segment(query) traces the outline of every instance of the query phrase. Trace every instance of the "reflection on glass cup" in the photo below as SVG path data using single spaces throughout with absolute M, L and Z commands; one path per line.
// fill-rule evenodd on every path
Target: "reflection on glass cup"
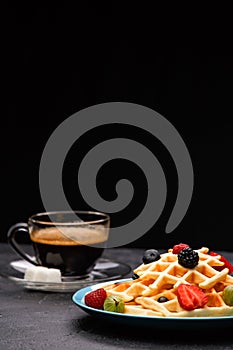
M 108 239 L 110 223 L 110 219 L 108 215 L 103 213 L 87 211 L 77 211 L 73 212 L 65 211 L 55 211 L 53 212 L 41 213 L 33 215 L 28 219 L 28 223 L 19 223 L 11 227 L 8 232 L 8 241 L 12 248 L 22 257 L 33 264 L 47 267 L 60 269 L 63 276 L 80 276 L 87 275 L 93 268 L 97 259 L 101 256 L 105 247 Z M 30 239 L 33 245 L 36 260 L 34 260 L 23 251 L 16 240 L 16 235 L 21 231 L 29 233 Z

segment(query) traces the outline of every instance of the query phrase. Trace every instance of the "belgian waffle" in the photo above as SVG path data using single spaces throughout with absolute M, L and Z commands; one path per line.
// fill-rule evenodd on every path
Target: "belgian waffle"
M 167 253 L 161 254 L 160 259 L 154 262 L 147 264 L 142 264 L 133 271 L 139 278 L 117 284 L 112 284 L 105 287 L 106 291 L 108 295 L 117 295 L 125 301 L 125 313 L 141 315 L 145 315 L 171 317 L 197 317 L 214 316 L 233 315 L 233 306 L 226 305 L 222 297 L 223 289 L 228 285 L 233 285 L 233 277 L 228 274 L 229 270 L 225 267 L 221 272 L 213 268 L 216 266 L 223 266 L 224 264 L 220 259 L 220 255 L 214 256 L 208 255 L 209 249 L 205 247 L 197 250 L 199 257 L 199 263 L 192 269 L 181 266 L 178 262 L 177 255 L 172 253 L 172 249 L 169 249 Z M 180 284 L 189 284 L 197 286 L 208 296 L 208 302 L 203 308 L 199 308 L 191 311 L 184 310 L 180 305 L 177 296 L 177 289 Z M 166 297 L 168 301 L 161 303 L 157 301 L 162 296 Z

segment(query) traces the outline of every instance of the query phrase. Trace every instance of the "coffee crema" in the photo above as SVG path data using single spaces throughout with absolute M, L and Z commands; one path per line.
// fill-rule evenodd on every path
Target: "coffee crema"
M 39 243 L 58 245 L 93 245 L 100 244 L 106 241 L 108 237 L 107 230 L 103 227 L 97 228 L 99 229 L 94 228 L 78 227 L 62 227 L 58 229 L 57 227 L 48 227 L 50 228 L 45 228 L 32 231 L 30 235 L 32 241 Z

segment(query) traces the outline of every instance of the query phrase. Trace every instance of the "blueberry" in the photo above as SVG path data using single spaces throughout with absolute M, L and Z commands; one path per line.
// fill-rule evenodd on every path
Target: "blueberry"
M 133 273 L 132 278 L 134 280 L 139 278 L 139 276 L 135 273 Z
M 162 296 L 157 300 L 159 303 L 167 302 L 168 300 L 166 297 Z
M 156 261 L 160 259 L 160 255 L 158 251 L 154 249 L 150 249 L 145 251 L 142 259 L 143 263 L 146 264 Z

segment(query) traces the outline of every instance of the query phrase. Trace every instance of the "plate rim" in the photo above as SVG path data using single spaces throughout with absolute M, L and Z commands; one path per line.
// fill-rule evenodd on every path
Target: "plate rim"
M 133 279 L 131 278 L 125 278 L 123 279 L 119 279 L 106 282 L 102 282 L 84 287 L 76 291 L 72 296 L 72 301 L 79 307 L 90 314 L 94 313 L 96 314 L 110 316 L 127 318 L 143 320 L 160 321 L 164 322 L 165 321 L 175 321 L 182 322 L 180 321 L 194 322 L 198 322 L 209 321 L 214 322 L 224 320 L 233 320 L 233 316 L 218 316 L 212 317 L 208 316 L 202 317 L 169 317 L 155 316 L 137 315 L 112 312 L 93 308 L 86 305 L 83 301 L 84 295 L 88 292 L 96 289 L 108 284 L 115 283 L 130 281 Z

